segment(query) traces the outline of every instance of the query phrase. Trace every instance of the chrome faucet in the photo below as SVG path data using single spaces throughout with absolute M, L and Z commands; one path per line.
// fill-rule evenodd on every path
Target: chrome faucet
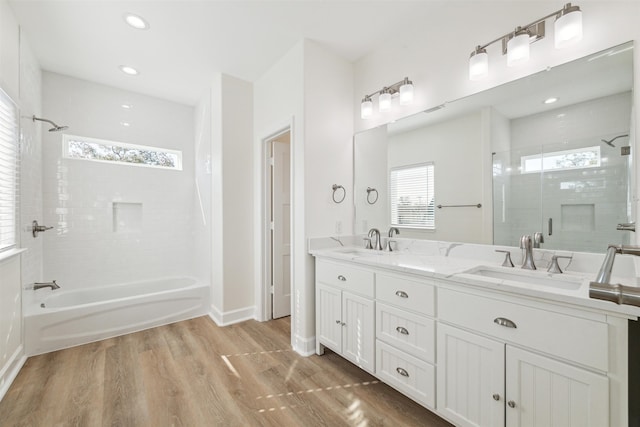
M 524 250 L 525 252 L 524 260 L 521 268 L 526 269 L 533 270 L 537 270 L 533 258 L 533 248 L 531 236 L 527 235 L 523 235 L 520 240 L 520 248 Z
M 391 227 L 389 230 L 388 234 L 388 238 L 386 242 L 385 250 L 390 252 L 393 251 L 391 244 L 391 243 L 395 242 L 395 240 L 391 240 L 394 234 L 399 235 L 400 233 L 399 229 L 396 227 Z
M 542 232 L 535 232 L 533 238 L 533 248 L 540 248 L 541 243 L 544 243 L 544 237 Z
M 34 291 L 43 288 L 50 287 L 52 291 L 53 290 L 59 289 L 61 287 L 56 283 L 56 279 L 51 282 L 39 283 L 38 282 L 34 283 L 33 289 Z
M 638 256 L 640 256 L 640 246 L 609 245 L 602 265 L 594 282 L 601 284 L 609 284 L 611 277 L 612 270 L 616 254 L 628 254 Z
M 379 250 L 383 249 L 379 230 L 375 228 L 371 228 L 368 233 L 368 237 L 371 239 L 375 237 L 375 243 L 373 247 L 373 249 Z

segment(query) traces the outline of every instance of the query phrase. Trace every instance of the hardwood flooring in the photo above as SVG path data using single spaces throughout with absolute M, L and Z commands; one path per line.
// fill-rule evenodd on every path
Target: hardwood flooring
M 330 351 L 323 356 L 301 357 L 290 349 L 289 318 L 266 322 L 249 321 L 223 328 L 217 327 L 207 316 L 29 358 L 0 404 L 0 427 L 27 426 L 115 426 L 119 427 L 202 426 L 347 426 L 360 427 L 383 426 L 450 426 L 445 421 Z

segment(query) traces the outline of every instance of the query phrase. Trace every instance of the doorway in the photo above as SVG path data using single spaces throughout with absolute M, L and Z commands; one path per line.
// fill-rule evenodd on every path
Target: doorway
M 266 212 L 269 217 L 269 226 L 266 249 L 267 249 L 266 260 L 269 267 L 268 271 L 267 280 L 271 302 L 271 320 L 291 315 L 291 190 L 291 130 L 287 130 L 266 141 L 267 163 L 269 167 L 267 172 L 269 185 L 267 187 L 268 193 L 266 198 L 268 206 Z

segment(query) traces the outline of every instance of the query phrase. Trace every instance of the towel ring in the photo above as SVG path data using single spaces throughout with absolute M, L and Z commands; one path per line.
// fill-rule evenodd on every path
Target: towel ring
M 341 185 L 335 184 L 334 183 L 332 187 L 333 191 L 332 198 L 335 203 L 339 203 L 343 202 L 346 196 L 346 192 L 345 188 Z M 342 189 L 342 196 L 338 201 L 336 198 L 336 192 L 340 189 Z
M 379 195 L 377 190 L 375 188 L 369 187 L 368 187 L 366 191 L 367 191 L 367 200 L 368 204 L 372 205 L 376 203 L 378 199 Z M 371 195 L 374 191 L 375 193 L 375 199 L 371 200 L 372 196 Z

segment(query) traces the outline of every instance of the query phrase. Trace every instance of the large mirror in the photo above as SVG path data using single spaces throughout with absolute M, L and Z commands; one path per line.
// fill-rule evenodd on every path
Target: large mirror
M 516 246 L 521 235 L 542 232 L 544 248 L 603 253 L 609 243 L 629 244 L 632 231 L 616 229 L 618 224 L 631 222 L 635 218 L 632 201 L 633 175 L 630 151 L 633 144 L 633 41 L 563 65 L 417 114 L 354 136 L 354 168 L 355 232 L 361 235 L 373 227 L 384 229 L 393 225 L 401 229 L 401 237 Z

